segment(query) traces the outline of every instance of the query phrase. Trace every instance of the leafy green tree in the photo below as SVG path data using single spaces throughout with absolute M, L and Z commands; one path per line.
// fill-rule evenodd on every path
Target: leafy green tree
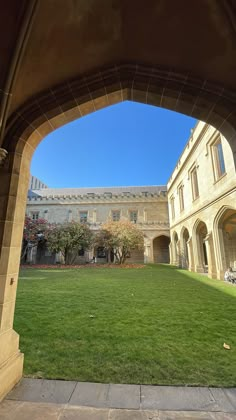
M 120 221 L 110 221 L 103 224 L 101 229 L 96 236 L 94 242 L 95 246 L 103 246 L 109 254 L 113 252 L 119 264 L 123 264 L 126 260 L 132 250 L 136 249 L 143 250 L 144 246 L 144 237 L 142 232 L 138 229 L 136 225 L 129 221 L 122 220 Z
M 87 225 L 83 223 L 72 222 L 68 223 L 55 225 L 53 229 L 49 233 L 47 240 L 47 245 L 50 251 L 56 253 L 61 252 L 64 258 L 66 264 L 73 264 L 80 251 L 84 250 L 89 248 L 92 242 L 93 235 L 91 231 Z

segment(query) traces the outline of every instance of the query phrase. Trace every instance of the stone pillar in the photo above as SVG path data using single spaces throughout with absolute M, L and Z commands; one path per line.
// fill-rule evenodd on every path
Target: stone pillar
M 171 265 L 175 264 L 173 262 L 173 257 L 172 246 L 172 242 L 170 242 L 169 247 L 170 262 L 170 266 Z
M 153 245 L 153 241 L 154 240 L 150 241 L 150 254 L 149 261 L 150 263 L 154 263 L 155 262 L 154 259 L 154 252 Z
M 224 275 L 227 268 L 226 258 L 225 253 L 225 244 L 223 232 L 222 227 L 218 227 L 218 229 L 214 231 L 213 240 L 215 253 L 216 277 L 216 278 L 224 280 Z
M 144 263 L 153 263 L 153 249 L 149 240 L 147 241 L 145 241 L 144 246 Z
M 194 260 L 193 251 L 192 242 L 192 238 L 189 238 L 187 242 L 188 255 L 189 263 L 189 268 L 188 266 L 189 271 L 194 271 Z
M 211 278 L 217 278 L 216 268 L 214 250 L 213 241 L 213 237 L 211 232 L 209 232 L 204 239 L 204 241 L 206 245 L 206 249 L 208 261 L 208 277 Z
M 179 239 L 176 243 L 176 258 L 175 265 L 179 267 L 180 267 L 181 262 L 180 259 L 180 254 L 181 250 L 180 248 L 181 244 L 180 246 L 180 241 Z
M 13 329 L 13 322 L 20 259 L 23 229 L 26 205 L 27 189 L 28 191 L 31 154 L 24 154 L 24 159 L 20 153 L 10 153 L 3 164 L 0 168 L 0 400 L 4 397 L 21 378 L 23 369 L 23 355 L 19 350 L 19 336 Z
M 203 262 L 202 249 L 201 250 L 202 245 L 201 240 L 197 234 L 195 234 L 193 243 L 194 259 L 194 271 L 200 273 L 204 273 L 205 271 Z

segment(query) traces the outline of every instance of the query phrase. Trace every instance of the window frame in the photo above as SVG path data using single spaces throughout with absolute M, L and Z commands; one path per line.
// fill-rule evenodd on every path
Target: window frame
M 84 210 L 85 211 L 79 211 L 79 217 L 80 223 L 87 223 L 88 221 L 88 211 Z M 86 221 L 85 218 L 80 216 L 83 214 L 86 214 Z
M 31 211 L 31 219 L 34 220 L 39 220 L 40 216 L 39 218 L 39 211 Z M 36 216 L 38 217 L 33 217 Z
M 129 218 L 130 222 L 132 222 L 136 224 L 138 220 L 138 211 L 136 210 L 130 210 L 129 213 Z M 133 216 L 131 215 L 136 214 L 136 218 L 131 217 Z
M 112 210 L 111 213 L 111 217 L 113 222 L 120 221 L 121 215 L 121 211 L 119 210 Z M 119 218 L 114 217 L 116 213 L 117 214 L 119 215 Z
M 211 150 L 211 154 L 212 162 L 214 177 L 215 182 L 216 182 L 224 176 L 226 175 L 226 171 L 224 155 L 222 143 L 222 140 L 220 134 L 219 134 L 214 141 L 210 144 Z M 217 146 L 221 145 L 221 152 L 219 150 Z M 222 162 L 223 164 L 223 171 L 222 168 Z M 221 153 L 221 157 L 220 154 L 220 152 Z
M 196 164 L 194 164 L 189 171 L 189 178 L 191 182 L 192 195 L 192 199 L 193 201 L 197 200 L 200 196 L 199 185 L 197 172 L 198 170 L 198 165 Z
M 172 194 L 170 198 L 170 202 L 171 216 L 172 220 L 175 220 L 175 198 L 173 194 Z
M 184 206 L 184 195 L 183 191 L 184 187 L 183 183 L 181 182 L 178 187 L 179 204 L 180 213 L 183 212 L 185 207 Z

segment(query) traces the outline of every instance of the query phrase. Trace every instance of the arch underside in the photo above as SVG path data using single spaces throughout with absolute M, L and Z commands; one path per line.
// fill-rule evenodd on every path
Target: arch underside
M 220 130 L 230 143 L 232 150 L 236 153 L 236 99 L 234 94 L 210 82 L 191 77 L 186 73 L 177 73 L 169 69 L 157 68 L 134 64 L 124 64 L 109 67 L 77 80 L 67 81 L 61 85 L 43 92 L 30 100 L 8 120 L 3 146 L 8 152 L 23 151 L 25 143 L 30 144 L 34 150 L 42 139 L 49 133 L 65 124 L 83 116 L 108 106 L 127 100 L 135 101 L 168 109 L 185 114 L 204 121 Z

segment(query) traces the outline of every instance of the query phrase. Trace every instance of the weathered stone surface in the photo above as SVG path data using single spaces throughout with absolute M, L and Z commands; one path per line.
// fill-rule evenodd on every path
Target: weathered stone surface
M 210 391 L 217 402 L 218 408 L 219 406 L 219 411 L 232 412 L 236 412 L 236 390 L 233 388 L 210 388 Z
M 62 411 L 62 406 L 54 404 L 47 404 L 27 402 L 9 401 L 9 400 L 3 402 L 0 406 L 0 419 L 3 420 L 58 420 L 60 412 Z
M 76 382 L 70 381 L 51 380 L 35 379 L 24 378 L 10 393 L 7 397 L 10 400 L 16 400 L 36 402 L 45 402 L 58 403 L 63 404 L 68 402 L 76 386 Z
M 97 407 L 107 407 L 109 384 L 89 383 L 78 382 L 71 398 L 69 401 L 69 405 L 77 405 Z
M 122 419 L 129 420 L 159 420 L 159 418 L 158 411 L 129 410 L 121 410 L 118 409 L 114 410 L 110 410 L 109 416 L 109 420 L 124 420 Z
M 90 408 L 86 407 L 73 407 L 68 408 L 66 407 L 63 411 L 60 416 L 60 420 L 110 420 L 109 415 L 109 410 L 107 409 Z
M 120 408 L 139 409 L 140 407 L 140 386 L 138 385 L 122 385 L 112 384 L 109 386 L 108 399 L 108 406 L 112 408 Z
M 208 388 L 192 387 L 184 387 L 162 386 L 151 386 L 141 385 L 141 408 L 144 409 L 172 410 L 179 410 L 186 411 L 190 410 L 209 411 L 219 411 L 219 408 L 214 398 Z

